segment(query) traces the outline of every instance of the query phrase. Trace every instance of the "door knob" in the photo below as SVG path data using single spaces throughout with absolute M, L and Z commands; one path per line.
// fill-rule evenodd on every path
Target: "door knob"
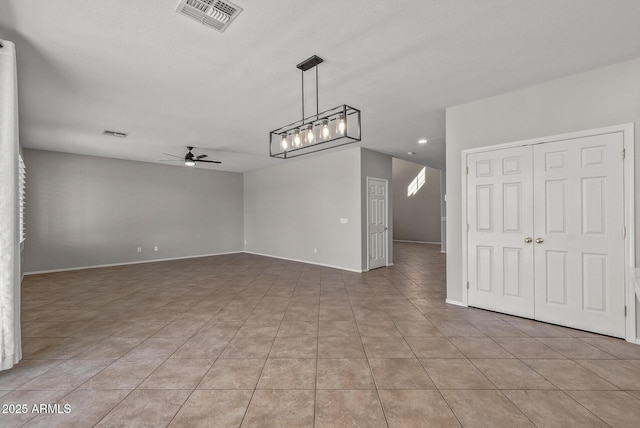
M 530 243 L 532 242 L 532 238 L 530 237 L 526 237 L 524 240 L 525 243 Z
M 385 231 L 388 230 L 388 227 L 385 226 L 384 229 Z
M 536 238 L 535 242 L 539 244 L 544 242 L 544 239 L 542 238 Z

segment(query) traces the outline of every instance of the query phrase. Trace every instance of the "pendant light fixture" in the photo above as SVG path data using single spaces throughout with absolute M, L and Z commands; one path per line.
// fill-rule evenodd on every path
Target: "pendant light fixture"
M 270 132 L 269 139 L 270 148 L 269 152 L 271 157 L 286 159 L 316 152 L 356 142 L 361 140 L 361 111 L 344 104 L 319 113 L 318 82 L 318 65 L 323 62 L 322 58 L 315 55 L 295 66 L 302 71 L 302 119 Z M 305 117 L 304 90 L 304 73 L 315 67 L 316 99 L 316 114 Z

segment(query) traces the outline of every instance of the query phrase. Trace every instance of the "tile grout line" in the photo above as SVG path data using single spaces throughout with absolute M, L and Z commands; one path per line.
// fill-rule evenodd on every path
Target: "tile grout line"
M 421 360 L 417 355 L 414 350 L 409 344 L 406 340 L 404 335 L 400 332 L 403 339 L 407 344 L 407 345 L 422 368 L 428 378 L 429 378 L 438 394 L 447 406 L 449 410 L 458 423 L 462 426 L 465 425 L 460 421 L 458 416 L 453 409 L 450 404 L 445 398 L 442 393 L 440 389 L 430 376 L 427 370 Z M 391 317 L 390 317 L 396 329 L 400 331 L 397 327 L 395 320 Z M 455 345 L 449 341 L 447 337 L 444 338 L 455 347 Z
M 286 315 L 286 312 L 290 306 L 291 298 L 290 298 L 282 318 L 280 321 L 279 325 L 268 352 L 263 365 L 258 375 L 253 391 L 249 400 L 241 421 L 240 420 L 239 428 L 243 425 L 255 396 L 255 394 L 258 388 L 258 385 L 262 376 L 263 372 L 272 350 L 279 331 Z M 264 296 L 268 293 L 268 289 L 263 296 L 260 301 L 264 300 Z M 269 289 L 270 290 L 273 286 L 273 282 L 269 288 Z M 273 281 L 276 282 L 277 278 Z
M 126 396 L 111 409 L 111 411 L 105 414 L 96 425 L 103 421 L 115 407 L 121 403 L 134 391 L 139 390 L 138 387 L 144 383 L 150 377 L 183 346 L 192 338 L 195 337 L 200 330 L 213 319 L 217 313 L 218 313 L 246 289 L 248 288 L 248 284 L 239 291 L 220 309 L 213 314 L 211 319 L 203 324 L 203 325 L 190 336 L 187 339 L 183 344 L 178 347 L 175 351 L 165 358 L 165 360 L 140 382 Z M 170 425 L 182 408 L 197 389 L 200 384 L 206 375 L 206 373 L 193 389 L 192 389 L 190 394 L 186 398 L 182 405 L 178 409 L 171 418 L 166 426 Z M 158 332 L 172 322 L 181 315 L 178 315 L 162 327 L 160 327 L 157 331 L 142 342 L 143 344 L 147 340 L 154 337 Z M 219 358 L 222 354 L 233 338 L 237 334 L 237 330 L 233 337 L 221 352 L 219 356 L 215 358 L 207 373 Z M 189 312 L 187 308 L 182 314 Z M 125 354 L 119 358 L 124 358 Z
M 364 342 L 362 340 L 362 334 L 353 310 L 352 300 L 345 286 L 345 289 L 351 310 L 353 314 L 354 320 L 358 333 L 360 341 L 365 357 L 369 371 L 380 406 L 387 427 L 389 427 L 389 421 L 387 415 L 377 384 L 373 371 L 370 364 L 369 357 L 364 346 Z M 374 294 L 373 290 L 369 290 Z M 377 301 L 377 295 L 376 298 Z

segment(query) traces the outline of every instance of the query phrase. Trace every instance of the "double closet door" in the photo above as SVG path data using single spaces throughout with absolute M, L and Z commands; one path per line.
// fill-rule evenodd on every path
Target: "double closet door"
M 468 303 L 473 306 L 619 337 L 625 337 L 624 234 L 623 163 L 623 132 L 613 133 L 490 151 L 468 155 L 467 160 L 467 244 Z

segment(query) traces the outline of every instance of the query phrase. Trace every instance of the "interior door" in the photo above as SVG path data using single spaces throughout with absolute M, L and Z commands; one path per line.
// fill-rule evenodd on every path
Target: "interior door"
M 625 337 L 624 255 L 623 168 L 623 133 L 619 132 L 537 145 L 533 148 L 534 162 L 535 297 L 535 316 L 540 320 L 619 337 Z
M 534 318 L 533 261 L 533 245 L 531 241 L 533 228 L 532 205 L 533 200 L 531 146 L 524 146 L 469 155 L 467 159 L 468 172 L 467 176 L 468 242 L 468 305 L 530 318 Z
M 367 196 L 368 212 L 368 238 L 369 260 L 368 269 L 374 269 L 388 265 L 387 236 L 388 230 L 387 207 L 387 181 L 368 177 L 367 180 L 368 192 Z

